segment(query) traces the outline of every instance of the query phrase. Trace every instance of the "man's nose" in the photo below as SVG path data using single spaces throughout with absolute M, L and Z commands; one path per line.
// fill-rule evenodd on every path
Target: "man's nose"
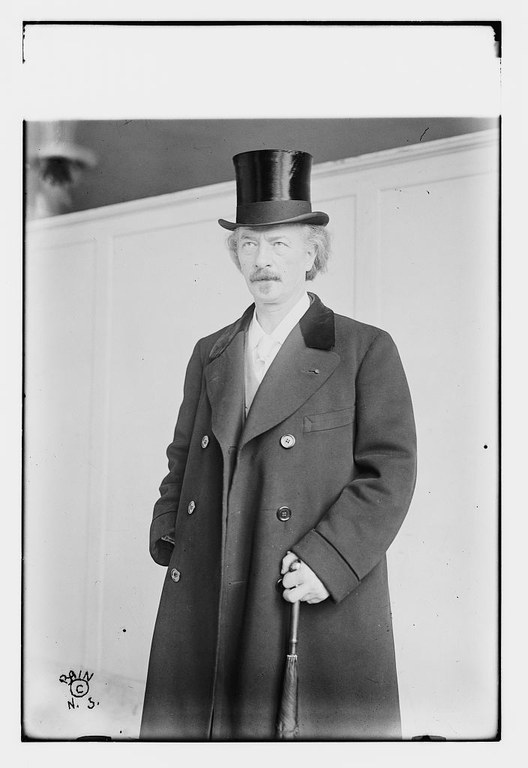
M 255 264 L 258 268 L 262 268 L 271 265 L 272 261 L 272 250 L 269 244 L 262 240 L 258 245 L 256 251 L 255 260 Z

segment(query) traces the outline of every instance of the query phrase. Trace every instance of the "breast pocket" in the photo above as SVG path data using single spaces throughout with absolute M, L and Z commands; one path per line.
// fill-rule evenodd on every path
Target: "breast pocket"
M 305 416 L 303 422 L 303 432 L 309 432 L 327 430 L 331 430 L 351 424 L 354 419 L 354 407 L 344 409 Z

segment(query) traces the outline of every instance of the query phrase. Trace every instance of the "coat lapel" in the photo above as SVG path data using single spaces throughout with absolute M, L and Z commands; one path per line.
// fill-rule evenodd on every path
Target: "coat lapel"
M 292 331 L 284 343 L 265 376 L 255 396 L 246 421 L 243 426 L 245 334 L 253 315 L 254 305 L 249 306 L 240 319 L 226 329 L 213 345 L 205 371 L 206 386 L 212 412 L 212 429 L 224 451 L 238 443 L 241 447 L 250 440 L 275 426 L 289 416 L 326 382 L 340 362 L 340 356 L 332 350 L 335 344 L 334 314 L 314 294 L 310 294 L 311 306 L 299 323 Z
M 212 413 L 212 429 L 222 448 L 226 449 L 237 444 L 243 420 L 244 394 L 244 332 L 240 331 L 234 337 L 223 353 L 209 363 L 205 370 L 206 385 Z
M 244 366 L 245 332 L 252 316 L 254 305 L 250 305 L 240 319 L 230 326 L 220 335 L 209 354 L 209 362 L 205 369 L 206 386 L 212 413 L 212 429 L 221 446 L 225 450 L 237 444 L 243 421 L 244 395 Z
M 285 420 L 325 383 L 340 362 L 340 356 L 332 351 L 307 347 L 300 327 L 298 324 L 287 338 L 266 374 L 256 394 L 246 420 L 240 442 L 240 447 L 254 438 Z

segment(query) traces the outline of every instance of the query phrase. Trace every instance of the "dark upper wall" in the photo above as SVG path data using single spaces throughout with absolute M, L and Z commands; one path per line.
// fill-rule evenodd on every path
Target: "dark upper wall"
M 76 123 L 74 133 L 75 142 L 95 151 L 98 159 L 97 167 L 87 172 L 79 186 L 72 190 L 70 210 L 77 211 L 181 190 L 229 180 L 233 178 L 232 156 L 238 152 L 261 148 L 284 148 L 301 149 L 312 153 L 315 163 L 339 159 L 391 148 L 439 139 L 494 127 L 498 124 L 494 118 L 374 118 L 370 119 L 333 119 L 163 120 L 83 121 Z M 39 124 L 33 123 L 26 128 L 28 158 L 39 141 Z

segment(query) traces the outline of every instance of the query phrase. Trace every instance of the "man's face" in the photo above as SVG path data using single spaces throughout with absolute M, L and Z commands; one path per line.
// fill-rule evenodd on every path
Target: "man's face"
M 306 243 L 302 225 L 281 225 L 259 228 L 240 228 L 239 234 L 238 253 L 240 268 L 256 304 L 288 305 L 292 306 L 302 295 L 305 290 L 305 275 L 313 265 L 315 253 Z

